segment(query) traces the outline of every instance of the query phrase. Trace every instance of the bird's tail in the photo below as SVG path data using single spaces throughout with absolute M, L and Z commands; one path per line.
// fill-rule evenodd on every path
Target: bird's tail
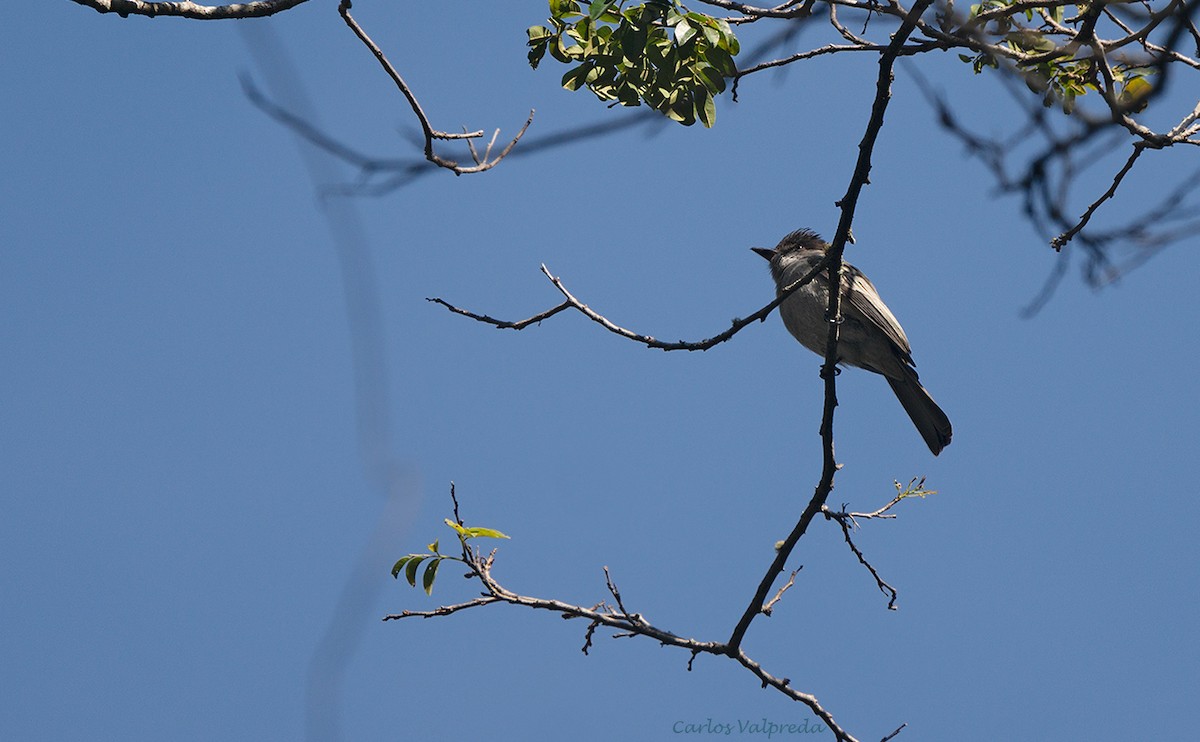
M 952 435 L 952 427 L 948 418 L 920 383 L 915 371 L 906 368 L 909 372 L 904 378 L 896 379 L 889 377 L 887 379 L 893 391 L 931 451 L 936 456 L 950 443 Z

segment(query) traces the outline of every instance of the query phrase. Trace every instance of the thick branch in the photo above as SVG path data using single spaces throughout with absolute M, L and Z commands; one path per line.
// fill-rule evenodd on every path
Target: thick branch
M 863 186 L 868 182 L 874 145 L 883 124 L 884 113 L 889 102 L 894 63 L 905 41 L 916 26 L 917 20 L 932 0 L 920 0 L 911 9 L 880 59 L 875 98 L 867 128 L 859 147 L 859 157 L 846 194 L 839 202 L 842 214 L 834 240 L 828 251 L 830 290 L 828 316 L 831 320 L 823 375 L 825 379 L 825 402 L 821 428 L 823 443 L 823 471 L 813 496 L 792 531 L 778 548 L 776 556 L 734 630 L 729 641 L 730 646 L 739 647 L 751 623 L 763 611 L 767 597 L 774 583 L 783 570 L 792 551 L 816 515 L 824 508 L 826 500 L 833 487 L 833 478 L 838 468 L 833 451 L 833 417 L 836 404 L 836 382 L 837 344 L 839 331 L 842 255 L 850 230 L 858 197 Z
M 846 512 L 835 512 L 824 506 L 822 511 L 827 519 L 835 520 L 841 527 L 845 541 L 858 560 L 870 573 L 876 581 L 878 587 L 882 593 L 889 596 L 887 610 L 896 610 L 896 603 L 898 594 L 894 587 L 884 581 L 872 564 L 867 561 L 863 553 L 854 543 L 850 534 L 850 529 L 854 519 Z

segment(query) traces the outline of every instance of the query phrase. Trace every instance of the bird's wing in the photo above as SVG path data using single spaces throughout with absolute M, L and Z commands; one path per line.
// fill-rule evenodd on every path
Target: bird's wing
M 845 264 L 844 285 L 849 304 L 872 324 L 884 332 L 889 339 L 907 358 L 911 353 L 911 347 L 903 329 L 897 320 L 880 297 L 877 290 L 866 276 L 851 266 Z

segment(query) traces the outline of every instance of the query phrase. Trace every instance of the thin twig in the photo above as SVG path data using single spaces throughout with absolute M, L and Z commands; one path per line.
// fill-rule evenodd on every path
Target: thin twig
M 1090 205 L 1074 226 L 1051 240 L 1051 246 L 1057 251 L 1061 251 L 1066 244 L 1087 225 L 1098 208 L 1106 201 L 1113 197 L 1125 176 L 1132 168 L 1145 149 L 1140 143 L 1135 143 L 1133 150 L 1122 168 L 1118 171 L 1108 189 L 1095 201 Z
M 78 4 L 91 8 L 101 13 L 116 13 L 122 17 L 137 15 L 150 17 L 163 16 L 171 16 L 197 20 L 218 20 L 255 18 L 264 17 L 288 10 L 303 3 L 308 0 L 261 0 L 245 3 L 233 3 L 211 6 L 203 5 L 186 0 L 166 2 L 155 2 L 143 0 L 72 0 Z
M 704 351 L 730 339 L 747 326 L 757 321 L 762 321 L 792 293 L 820 275 L 826 264 L 822 261 L 804 276 L 778 293 L 775 299 L 746 318 L 733 319 L 728 330 L 700 341 L 665 341 L 618 326 L 575 297 L 565 286 L 560 278 L 554 276 L 544 264 L 540 267 L 543 273 L 566 299 L 563 303 L 529 318 L 515 322 L 498 319 L 457 307 L 439 298 L 426 298 L 431 302 L 438 304 L 457 314 L 503 329 L 521 330 L 532 324 L 536 324 L 568 308 L 573 308 L 614 334 L 645 345 L 650 348 L 666 351 Z
M 768 616 L 772 616 L 773 607 L 782 597 L 784 593 L 794 585 L 796 574 L 804 567 L 800 566 L 793 570 L 788 580 L 762 608 L 762 613 Z
M 500 585 L 491 574 L 492 558 L 484 558 L 463 543 L 463 556 L 472 577 L 478 578 L 486 593 L 479 598 L 463 603 L 445 606 L 429 611 L 407 611 L 387 616 L 384 621 L 417 616 L 426 618 L 447 615 L 461 610 L 499 602 L 555 613 L 566 619 L 583 618 L 589 621 L 583 648 L 585 655 L 592 648 L 595 632 L 601 626 L 613 630 L 612 638 L 648 637 L 666 646 L 678 646 L 692 653 L 688 664 L 690 670 L 696 656 L 702 653 L 729 657 L 752 672 L 764 686 L 774 688 L 789 698 L 804 704 L 832 731 L 839 742 L 857 742 L 856 738 L 844 730 L 813 695 L 792 688 L 789 679 L 775 676 L 764 669 L 741 649 L 722 642 L 702 641 L 681 636 L 650 624 L 640 614 L 628 612 L 606 569 L 607 588 L 617 602 L 617 611 L 602 603 L 590 608 L 561 601 L 517 594 Z
M 453 513 L 455 521 L 460 527 L 465 525 L 459 514 L 459 504 L 456 496 L 455 483 L 451 480 L 450 487 L 450 495 L 453 505 Z
M 907 38 L 912 32 L 921 14 L 933 0 L 918 0 L 893 36 L 888 48 L 880 57 L 875 99 L 865 133 L 859 145 L 859 157 L 846 194 L 839 202 L 842 214 L 834 240 L 826 254 L 830 284 L 830 297 L 827 317 L 831 320 L 825 363 L 825 402 L 821 426 L 823 457 L 822 474 L 811 499 L 791 532 L 776 550 L 776 555 L 731 635 L 729 645 L 736 648 L 740 646 L 751 623 L 761 613 L 773 585 L 783 570 L 791 553 L 815 516 L 821 511 L 832 488 L 834 475 L 838 469 L 833 450 L 833 416 L 836 405 L 836 351 L 840 311 L 841 260 L 859 194 L 868 180 L 873 152 L 890 96 L 894 62 Z
M 499 329 L 507 329 L 520 330 L 529 325 L 538 323 L 566 309 L 573 308 L 571 302 L 567 301 L 549 310 L 545 311 L 523 320 L 512 322 L 501 320 L 485 315 L 477 314 L 450 304 L 439 298 L 426 298 L 427 301 L 438 304 L 445 307 L 450 311 L 484 323 L 493 325 Z
M 491 596 L 483 596 L 473 600 L 458 604 L 439 607 L 429 611 L 412 611 L 406 610 L 396 614 L 392 614 L 382 617 L 384 621 L 415 617 L 429 618 L 443 616 L 467 609 L 499 602 L 499 598 Z
M 460 166 L 457 162 L 442 157 L 434 152 L 433 143 L 434 139 L 445 140 L 467 139 L 470 146 L 470 140 L 484 136 L 483 130 L 459 133 L 452 133 L 433 129 L 419 102 L 405 81 L 380 48 L 366 33 L 349 13 L 353 0 L 341 0 L 338 10 L 344 21 L 360 40 L 372 53 L 409 103 L 423 130 L 425 158 L 435 164 L 459 174 L 482 172 L 491 168 L 503 160 L 525 133 L 535 116 L 533 110 L 517 134 L 494 159 L 479 159 L 472 144 L 470 151 L 477 165 L 470 167 Z M 489 144 L 488 155 L 492 151 Z
M 853 522 L 852 515 L 842 512 L 835 512 L 826 507 L 822 511 L 827 519 L 835 520 L 841 527 L 845 541 L 861 564 L 866 567 L 875 580 L 880 591 L 889 597 L 887 610 L 896 610 L 897 590 L 881 578 L 877 570 L 873 567 L 854 543 L 850 534 L 850 527 Z
M 897 736 L 907 725 L 907 723 L 903 723 L 897 728 L 893 731 L 881 739 L 881 742 L 888 742 Z

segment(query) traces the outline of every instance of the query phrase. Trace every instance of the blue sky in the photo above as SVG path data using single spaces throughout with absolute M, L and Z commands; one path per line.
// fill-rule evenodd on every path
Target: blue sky
M 775 316 L 708 353 L 658 353 L 617 338 L 573 314 L 518 333 L 494 331 L 425 302 L 430 295 L 513 320 L 552 306 L 560 297 L 537 269 L 544 262 L 578 297 L 619 324 L 664 338 L 706 338 L 772 298 L 766 264 L 748 250 L 806 225 L 831 237 L 871 101 L 873 59 L 828 58 L 743 82 L 738 105 L 720 99 L 716 129 L 642 128 L 507 162 L 483 175 L 430 174 L 391 194 L 323 207 L 295 140 L 242 96 L 238 74 L 269 84 L 248 50 L 270 29 L 286 51 L 322 125 L 345 142 L 382 157 L 413 157 L 411 112 L 329 3 L 313 2 L 241 33 L 237 24 L 103 16 L 65 1 L 0 7 L 0 188 L 0 504 L 0 739 L 400 739 L 426 736 L 677 740 L 676 724 L 812 718 L 732 664 L 660 647 L 647 640 L 602 638 L 583 656 L 584 624 L 499 605 L 431 621 L 380 622 L 384 614 L 473 598 L 476 589 L 447 568 L 430 599 L 389 577 L 391 563 L 437 538 L 450 541 L 448 483 L 454 479 L 466 521 L 505 530 L 494 575 L 512 590 L 590 605 L 606 598 L 602 568 L 607 564 L 629 607 L 680 635 L 724 640 L 819 477 L 820 360 L 791 340 Z M 1183 242 L 1099 293 L 1072 274 L 1039 316 L 1018 316 L 1059 258 L 941 131 L 902 67 L 847 257 L 869 274 L 908 332 L 924 382 L 955 422 L 954 444 L 934 460 L 879 377 L 850 369 L 839 378 L 838 457 L 845 464 L 830 503 L 874 510 L 892 496 L 892 482 L 923 475 L 939 495 L 901 505 L 897 521 L 867 523 L 856 541 L 901 597 L 894 613 L 829 523 L 817 522 L 792 559 L 805 567 L 774 615 L 753 625 L 744 648 L 771 671 L 814 695 L 859 739 L 877 739 L 906 722 L 902 740 L 1187 738 L 1200 658 L 1193 636 L 1200 589 L 1194 537 L 1197 428 L 1196 241 Z M 450 19 L 432 7 L 360 2 L 355 14 L 411 83 L 436 126 L 514 130 L 537 108 L 527 139 L 627 114 L 558 87 L 559 68 L 527 69 L 523 29 L 544 20 L 544 5 L 473 8 Z M 985 132 L 1013 125 L 1010 98 L 948 54 L 918 64 Z M 1113 213 L 1134 215 L 1195 164 L 1195 151 L 1158 152 Z M 337 246 L 369 254 L 344 284 Z M 355 350 L 363 341 L 379 375 L 355 375 Z M 345 165 L 323 162 L 320 177 L 354 179 Z M 374 291 L 377 326 L 355 313 Z M 1163 103 L 1191 110 L 1182 84 Z

